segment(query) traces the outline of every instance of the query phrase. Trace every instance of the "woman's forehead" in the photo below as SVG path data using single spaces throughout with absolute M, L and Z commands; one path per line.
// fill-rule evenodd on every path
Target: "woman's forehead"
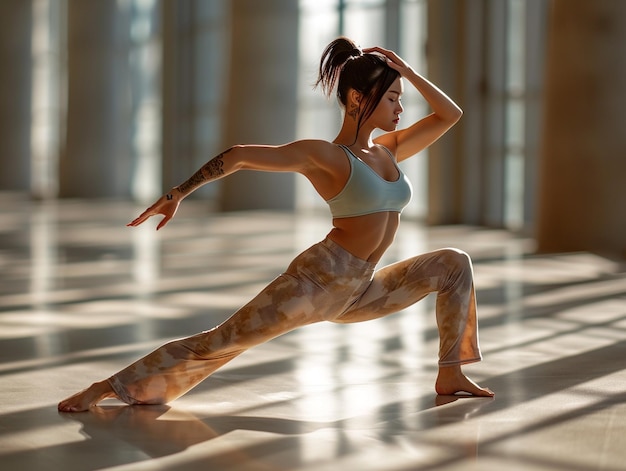
M 404 91 L 403 80 L 402 82 L 401 77 L 398 77 L 389 87 L 387 90 L 387 93 L 391 93 L 399 95 L 402 95 Z

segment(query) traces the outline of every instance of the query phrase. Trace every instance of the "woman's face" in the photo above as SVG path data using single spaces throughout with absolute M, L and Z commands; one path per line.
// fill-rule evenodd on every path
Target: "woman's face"
M 387 132 L 396 130 L 400 120 L 400 115 L 403 110 L 401 99 L 404 91 L 401 77 L 398 77 L 389 87 L 385 93 L 372 114 L 368 120 L 375 127 Z

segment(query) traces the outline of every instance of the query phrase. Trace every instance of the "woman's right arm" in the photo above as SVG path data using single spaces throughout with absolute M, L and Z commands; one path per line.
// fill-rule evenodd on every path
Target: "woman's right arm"
M 162 196 L 138 217 L 127 226 L 138 226 L 151 217 L 159 214 L 164 216 L 163 220 L 157 225 L 157 230 L 164 226 L 175 214 L 183 199 L 205 184 L 224 177 L 240 170 L 251 170 L 281 172 L 297 172 L 309 176 L 320 168 L 320 161 L 315 157 L 326 153 L 320 151 L 322 146 L 330 144 L 323 141 L 302 140 L 279 146 L 241 145 L 232 147 L 207 162 L 188 179 Z

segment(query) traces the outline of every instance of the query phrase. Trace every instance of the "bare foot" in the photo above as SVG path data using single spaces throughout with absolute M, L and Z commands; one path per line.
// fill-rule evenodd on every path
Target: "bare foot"
M 438 394 L 443 395 L 452 395 L 461 392 L 465 392 L 474 396 L 485 397 L 493 397 L 495 393 L 487 388 L 481 387 L 465 375 L 461 370 L 460 364 L 456 366 L 440 367 L 438 376 L 436 380 L 435 389 Z
M 93 384 L 88 388 L 62 401 L 58 404 L 58 410 L 62 412 L 77 412 L 86 411 L 104 399 L 116 396 L 107 380 L 99 382 Z

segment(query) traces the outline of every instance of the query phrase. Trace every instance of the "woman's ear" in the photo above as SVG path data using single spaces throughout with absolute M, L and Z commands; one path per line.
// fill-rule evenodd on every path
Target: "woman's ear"
M 361 100 L 362 98 L 362 94 L 354 89 L 350 89 L 348 93 L 348 97 L 346 105 L 346 112 L 347 116 L 350 116 L 353 120 L 358 121 L 360 112 L 361 112 L 360 107 Z
M 361 93 L 354 89 L 350 89 L 348 94 L 349 98 L 349 103 L 355 104 L 358 106 L 360 106 L 362 98 L 362 94 Z

